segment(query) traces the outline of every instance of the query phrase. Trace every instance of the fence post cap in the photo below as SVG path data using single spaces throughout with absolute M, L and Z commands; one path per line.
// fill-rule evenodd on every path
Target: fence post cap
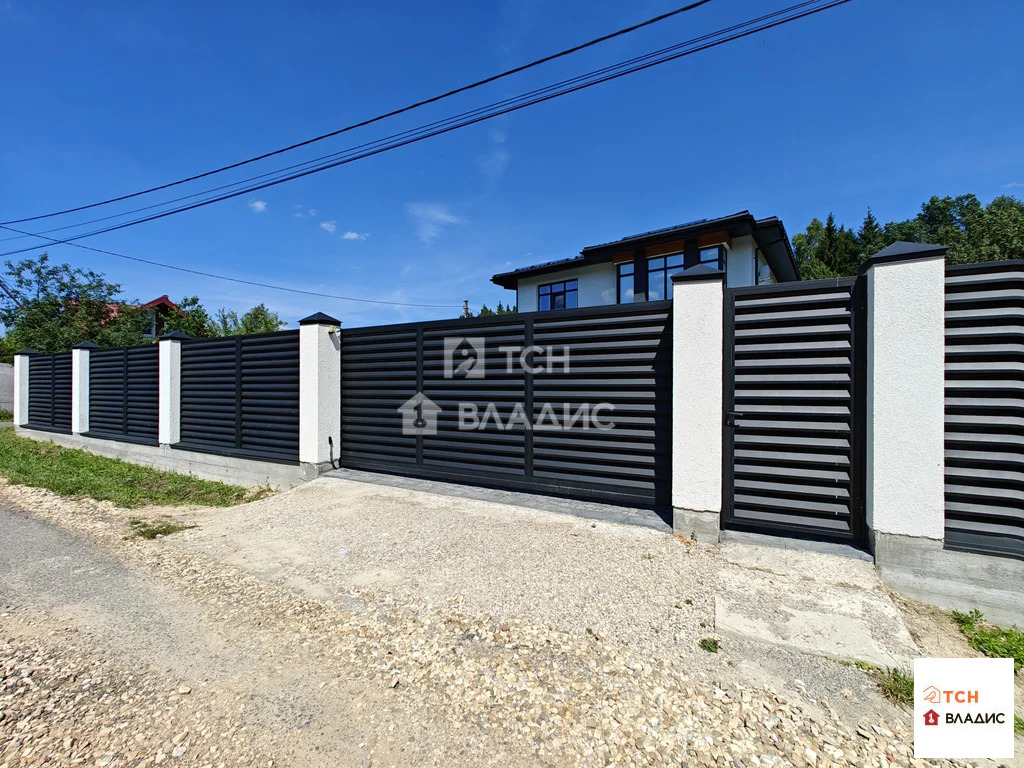
M 932 244 L 897 241 L 871 256 L 864 263 L 865 269 L 878 264 L 911 261 L 928 258 L 945 257 L 948 246 Z
M 29 348 L 24 348 L 15 353 L 15 356 L 22 355 L 27 356 L 32 355 L 39 354 L 39 352 L 33 349 Z
M 723 270 L 704 264 L 698 264 L 683 271 L 675 273 L 671 277 L 673 284 L 689 281 L 704 280 L 724 280 L 726 274 Z
M 299 326 L 312 325 L 333 325 L 338 326 L 340 325 L 340 321 L 322 312 L 318 312 L 298 321 Z
M 192 337 L 178 330 L 174 330 L 160 336 L 158 340 L 190 340 Z
M 88 340 L 85 340 L 72 346 L 72 349 L 101 349 L 100 345 Z

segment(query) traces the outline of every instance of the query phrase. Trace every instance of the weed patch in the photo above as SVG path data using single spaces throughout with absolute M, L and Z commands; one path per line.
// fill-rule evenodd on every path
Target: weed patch
M 698 643 L 699 647 L 703 650 L 710 653 L 718 653 L 720 649 L 720 644 L 718 640 L 713 638 L 703 638 Z
M 197 527 L 191 524 L 185 524 L 168 517 L 163 517 L 149 521 L 134 517 L 129 519 L 129 526 L 131 530 L 130 538 L 141 538 L 150 540 Z
M 1004 628 L 985 622 L 983 614 L 976 609 L 968 613 L 955 611 L 951 612 L 952 619 L 967 639 L 971 647 L 989 657 L 1013 659 L 1015 675 L 1024 665 L 1024 632 L 1016 627 Z

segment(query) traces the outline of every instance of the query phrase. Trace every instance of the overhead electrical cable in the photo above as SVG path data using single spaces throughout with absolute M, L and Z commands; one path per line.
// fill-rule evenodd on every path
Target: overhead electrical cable
M 18 224 L 85 210 L 129 199 L 183 184 L 237 168 L 297 149 L 419 108 L 483 86 L 572 54 L 690 11 L 711 2 L 711 0 L 697 0 L 676 9 L 561 51 L 443 93 L 309 139 L 241 161 L 175 181 L 132 193 L 89 204 L 41 215 L 6 221 L 0 224 Z
M 305 169 L 285 174 L 286 169 L 262 175 L 277 177 L 244 188 L 165 211 L 60 240 L 42 237 L 53 244 L 63 244 L 147 222 L 247 194 L 427 139 L 612 80 L 795 21 L 847 3 L 852 0 L 830 0 L 822 4 L 817 0 L 808 1 L 663 49 L 580 76 L 453 117 L 327 156 L 323 163 L 315 160 L 300 164 Z M 2 253 L 0 257 L 35 250 L 35 246 Z M 33 234 L 1 225 L 5 229 L 23 234 Z
M 449 308 L 462 308 L 462 305 L 430 304 L 369 299 L 345 296 L 288 287 L 279 285 L 221 275 L 127 255 L 78 243 L 67 243 L 74 247 L 119 258 L 205 277 L 215 279 L 270 289 L 312 296 L 341 300 L 375 304 L 414 307 Z M 19 230 L 4 226 L 5 229 L 18 232 Z
M 673 51 L 780 16 L 786 13 L 819 3 L 823 0 L 805 0 L 792 6 L 664 48 L 586 73 L 554 84 L 512 97 L 413 129 L 409 129 L 389 136 L 289 166 L 209 189 L 119 213 L 40 231 L 39 236 L 135 214 L 220 191 L 299 169 L 311 167 L 323 162 L 397 139 L 409 136 L 425 130 L 448 125 L 459 120 L 485 113 L 489 110 L 510 105 L 584 80 L 642 62 Z M 35 236 L 30 234 L 0 239 L 1 242 Z

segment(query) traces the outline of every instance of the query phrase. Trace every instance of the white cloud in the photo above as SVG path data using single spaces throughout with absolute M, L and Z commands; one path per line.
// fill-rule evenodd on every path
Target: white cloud
M 497 144 L 501 144 L 505 142 L 507 138 L 506 134 L 502 131 L 494 129 L 490 133 L 490 139 L 493 143 Z
M 406 214 L 414 221 L 418 238 L 427 245 L 431 245 L 439 237 L 444 226 L 461 223 L 462 219 L 449 211 L 443 203 L 412 202 L 405 205 Z
M 320 223 L 320 227 L 329 233 L 334 233 L 337 229 L 335 221 L 325 221 Z
M 496 146 L 477 158 L 477 164 L 480 171 L 486 176 L 490 178 L 497 178 L 501 176 L 507 167 L 510 160 L 510 153 L 506 150 Z
M 1003 184 L 1003 188 L 1009 189 L 1010 188 L 1019 188 L 1024 187 L 1024 182 L 1018 182 L 1014 181 L 1016 182 L 1011 182 L 1004 185 Z
M 317 214 L 317 209 L 312 208 L 308 210 L 308 215 L 314 218 Z
M 254 199 L 249 201 L 248 205 L 252 211 L 259 213 L 264 212 L 267 210 L 268 205 L 266 201 Z
M 369 233 L 360 233 L 350 230 L 345 232 L 341 235 L 342 239 L 347 240 L 365 240 L 369 237 Z

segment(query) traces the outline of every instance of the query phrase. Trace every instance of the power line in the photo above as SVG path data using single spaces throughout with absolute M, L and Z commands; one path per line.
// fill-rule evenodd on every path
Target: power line
M 698 0 L 687 5 L 572 47 L 463 86 L 453 89 L 441 94 L 294 144 L 241 161 L 175 181 L 133 193 L 89 204 L 42 215 L 7 221 L 0 224 L 18 224 L 85 210 L 133 198 L 214 175 L 297 149 L 413 110 L 477 88 L 577 52 L 692 10 L 711 2 L 711 0 Z
M 78 243 L 71 242 L 66 244 L 82 249 L 119 258 L 205 277 L 215 279 L 275 290 L 332 299 L 375 304 L 412 307 L 449 308 L 462 308 L 458 305 L 448 305 L 387 301 L 344 296 L 299 289 L 211 273 L 127 255 Z M 16 232 L 22 231 L 4 225 L 3 228 Z M 49 238 L 44 238 L 52 241 L 52 245 L 62 242 Z
M 809 8 L 820 0 L 807 0 L 796 5 L 684 42 L 508 99 L 453 117 L 413 129 L 288 168 L 262 175 L 258 178 L 277 175 L 274 179 L 159 213 L 60 240 L 42 237 L 54 244 L 63 244 L 147 222 L 247 194 L 417 142 L 606 82 L 801 19 L 846 3 L 852 0 L 835 0 Z M 31 251 L 37 247 L 28 247 L 2 253 L 0 257 Z M 11 228 L 0 223 L 0 228 L 23 234 L 36 235 Z M 290 168 L 307 166 L 304 170 L 284 175 Z M 346 156 L 330 162 L 318 161 L 340 155 Z M 355 154 L 355 150 L 369 148 Z
M 509 98 L 416 128 L 404 131 L 353 147 L 220 186 L 134 209 L 41 231 L 40 235 L 81 227 L 86 225 L 123 217 L 191 199 L 299 169 L 308 168 L 323 162 L 350 154 L 360 150 L 384 144 L 389 141 L 410 136 L 429 129 L 452 124 L 458 120 L 483 114 L 492 109 L 510 105 L 538 95 L 631 65 L 731 32 L 822 2 L 822 0 L 805 0 L 792 6 L 664 48 L 611 65 L 541 88 Z M 0 243 L 34 236 L 30 234 L 0 239 Z

